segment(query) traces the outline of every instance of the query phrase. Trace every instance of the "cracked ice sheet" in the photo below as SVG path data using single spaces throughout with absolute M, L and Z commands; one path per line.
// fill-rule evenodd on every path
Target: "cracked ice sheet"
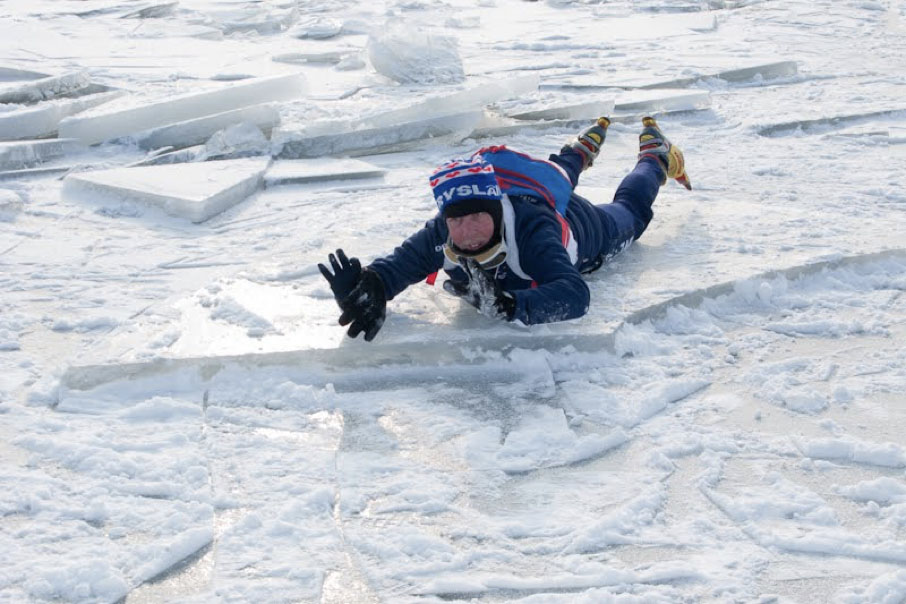
M 190 401 L 157 397 L 100 416 L 61 413 L 35 425 L 12 440 L 43 470 L 33 474 L 32 486 L 26 490 L 5 490 L 2 496 L 3 534 L 7 583 L 20 597 L 115 600 L 126 594 L 130 588 L 156 576 L 211 543 L 214 508 L 209 482 L 210 477 L 202 443 L 201 406 Z M 4 483 L 18 483 L 25 466 L 5 472 Z M 36 569 L 27 562 L 38 554 L 48 562 L 46 567 Z
M 444 397 L 424 383 L 407 393 L 398 389 L 334 401 L 323 386 L 265 384 L 263 396 L 230 402 L 212 390 L 208 405 L 220 439 L 210 445 L 223 462 L 210 480 L 225 485 L 211 512 L 181 514 L 229 544 L 220 563 L 212 551 L 162 583 L 156 600 L 279 599 L 283 589 L 300 600 L 318 600 L 318 573 L 361 577 L 361 601 L 406 601 L 440 578 L 526 590 L 487 592 L 484 600 L 562 601 L 733 601 L 867 602 L 904 599 L 900 565 L 854 558 L 842 549 L 818 555 L 763 548 L 703 495 L 702 485 L 713 485 L 774 544 L 794 530 L 809 531 L 813 540 L 856 534 L 867 548 L 903 538 L 904 513 L 895 500 L 904 470 L 847 457 L 807 458 L 795 443 L 827 439 L 838 453 L 854 442 L 873 447 L 903 443 L 903 286 L 891 269 L 887 287 L 843 275 L 837 288 L 816 281 L 814 289 L 750 282 L 738 299 L 716 302 L 712 316 L 678 310 L 665 322 L 622 332 L 619 356 L 549 352 L 559 390 L 509 398 L 494 389 Z M 153 533 L 152 545 L 182 550 L 197 534 L 143 525 L 143 516 L 167 522 L 178 502 L 146 496 L 171 493 L 196 496 L 165 451 L 193 460 L 201 449 L 186 421 L 150 421 L 142 432 L 117 415 L 131 395 L 125 384 L 92 417 L 51 409 L 54 366 L 96 353 L 111 342 L 90 321 L 98 313 L 155 340 L 151 355 L 193 338 L 166 303 L 236 276 L 236 263 L 257 267 L 272 263 L 285 278 L 270 299 L 286 298 L 285 316 L 231 290 L 232 299 L 285 334 L 301 332 L 309 321 L 324 337 L 343 338 L 328 294 L 312 267 L 340 244 L 366 259 L 386 252 L 423 223 L 432 206 L 423 181 L 434 165 L 485 143 L 471 140 L 460 146 L 428 144 L 423 153 L 386 156 L 387 187 L 278 191 L 194 229 L 118 212 L 91 214 L 62 202 L 51 177 L 5 184 L 24 194 L 14 222 L 1 222 L 4 342 L 0 399 L 2 467 L 19 512 L 0 518 L 3 552 L 18 552 L 17 567 L 48 583 L 3 582 L 0 598 L 22 601 L 43 596 L 73 601 L 114 601 L 134 550 L 127 535 Z M 712 84 L 713 110 L 692 116 L 674 116 L 662 124 L 686 152 L 695 191 L 662 188 L 654 222 L 637 245 L 589 280 L 594 305 L 584 320 L 528 333 L 607 334 L 626 314 L 698 287 L 825 258 L 903 245 L 903 174 L 889 170 L 892 148 L 875 140 L 805 134 L 768 140 L 752 133 L 758 125 L 853 113 L 852 105 L 884 108 L 902 99 L 902 17 L 878 3 L 724 3 L 746 9 L 717 11 L 718 30 L 609 45 L 593 12 L 632 17 L 630 3 L 518 3 L 527 34 L 510 52 L 482 47 L 481 5 L 456 13 L 430 3 L 398 2 L 369 14 L 378 25 L 387 17 L 460 31 L 466 67 L 561 76 L 604 74 L 622 82 L 644 64 L 647 75 L 672 79 L 726 60 L 735 68 L 790 47 L 801 71 L 797 81 Z M 196 77 L 272 73 L 271 55 L 288 52 L 286 36 L 245 33 L 215 42 L 184 37 L 197 27 L 183 11 L 150 30 L 169 37 L 150 41 L 134 20 L 32 17 L 57 6 L 52 2 L 5 2 L 3 53 L 25 68 L 87 67 L 98 80 L 143 94 L 192 92 L 215 85 Z M 411 340 L 447 345 L 451 332 L 479 338 L 501 326 L 470 320 L 458 303 L 416 288 L 395 300 L 378 344 Z M 171 472 L 170 491 L 149 480 L 142 496 L 119 493 L 122 477 L 59 476 L 62 454 L 83 455 L 90 433 L 107 428 L 154 450 L 136 462 L 136 477 Z M 408 106 L 418 92 L 401 88 L 351 97 L 348 104 L 320 99 L 286 108 L 298 120 L 356 115 Z M 582 178 L 607 200 L 637 153 L 637 127 L 614 124 L 599 162 Z M 551 593 L 616 570 L 624 577 L 643 578 L 664 562 L 700 571 L 699 580 Z M 236 334 L 211 331 L 217 343 L 248 351 L 281 335 L 248 335 L 256 318 L 236 311 L 209 321 Z M 507 474 L 497 461 L 502 436 L 535 433 L 531 473 Z M 620 428 L 630 440 L 583 463 L 564 465 L 556 446 L 605 436 Z M 345 544 L 331 533 L 325 493 L 332 450 L 338 451 L 339 508 L 350 510 Z M 576 132 L 561 130 L 492 141 L 546 156 Z M 109 539 L 91 526 L 95 499 L 124 515 L 127 537 Z M 838 528 L 782 516 L 790 501 L 834 511 Z M 772 515 L 752 508 L 748 494 L 775 495 L 763 478 L 772 471 L 794 485 L 772 501 Z M 149 395 L 202 405 L 203 388 L 179 395 L 181 384 L 159 379 Z M 371 10 L 331 1 L 322 5 L 324 17 L 350 22 Z M 84 161 L 98 168 L 135 149 L 91 149 Z M 539 404 L 556 423 L 550 440 L 536 428 Z M 321 548 L 316 556 L 291 541 L 278 531 L 308 537 Z M 164 450 L 158 439 L 182 434 L 187 444 Z M 576 26 L 593 35 L 563 49 Z M 341 44 L 363 45 L 365 35 L 340 35 Z M 277 437 L 302 431 L 294 450 Z M 34 451 L 9 443 L 18 438 L 41 445 Z M 653 403 L 644 415 L 633 414 L 640 399 Z M 497 463 L 484 474 L 469 459 Z M 233 507 L 230 487 L 251 507 Z M 68 552 L 67 559 L 44 548 L 47 542 Z M 539 577 L 544 583 L 518 583 L 513 577 Z M 179 6 L 198 11 L 202 3 L 185 0 Z M 348 80 L 369 81 L 363 67 Z M 147 325 L 137 314 L 152 303 Z M 386 410 L 395 396 L 404 411 Z
M 840 340 L 841 352 L 864 338 L 883 340 L 898 329 L 899 298 L 890 296 L 902 287 L 902 263 L 890 259 L 802 277 L 743 281 L 697 308 L 670 307 L 660 316 L 617 331 L 614 354 L 547 353 L 558 388 L 545 399 L 518 386 L 438 384 L 431 388 L 344 393 L 280 379 L 280 373 L 259 371 L 255 383 L 238 374 L 213 381 L 210 387 L 208 418 L 235 416 L 224 448 L 214 452 L 216 475 L 231 477 L 230 493 L 240 493 L 249 508 L 222 537 L 221 583 L 254 596 L 295 585 L 301 594 L 315 589 L 341 551 L 350 551 L 375 594 L 404 583 L 417 593 L 530 594 L 533 590 L 602 589 L 601 569 L 586 572 L 588 555 L 616 548 L 632 551 L 695 551 L 719 540 L 734 543 L 745 552 L 735 559 L 756 565 L 759 556 L 746 545 L 749 539 L 791 554 L 818 553 L 864 560 L 857 577 L 869 576 L 904 556 L 896 541 L 898 516 L 883 516 L 867 503 L 862 510 L 806 487 L 811 475 L 833 471 L 837 464 L 875 464 L 853 475 L 841 474 L 840 489 L 901 465 L 902 450 L 882 440 L 847 437 L 875 409 L 867 385 L 896 384 L 902 367 L 892 362 L 862 378 L 859 357 L 835 354 L 836 372 L 827 372 L 800 354 L 813 340 Z M 324 561 L 307 575 L 287 577 L 279 567 L 261 564 L 262 581 L 250 581 L 240 572 L 260 550 L 254 545 L 266 536 L 275 555 L 291 555 L 280 530 L 296 535 L 320 530 Z M 276 412 L 290 418 L 327 411 L 332 423 L 325 445 L 296 438 L 292 449 L 266 445 L 274 432 L 261 432 L 257 415 Z M 688 457 L 699 467 L 703 506 L 678 516 L 671 496 L 677 465 Z M 776 315 L 800 325 L 804 317 L 873 322 L 873 330 L 779 333 L 766 317 Z M 262 508 L 287 504 L 290 497 L 313 497 L 317 529 L 273 518 Z M 820 410 L 777 405 L 773 393 L 808 385 L 830 395 Z M 740 455 L 743 450 L 765 458 L 751 463 L 764 480 L 722 478 L 721 455 Z M 692 591 L 716 581 L 741 581 L 746 569 L 720 569 L 711 564 L 711 575 L 675 578 Z M 786 424 L 797 415 L 815 418 L 813 430 L 826 439 L 790 439 Z M 726 379 L 741 386 L 735 401 L 724 399 L 703 386 Z M 502 565 L 518 574 L 547 577 L 538 583 L 523 583 L 492 572 Z M 784 438 L 758 422 L 780 408 Z M 724 409 L 749 415 L 742 434 L 721 413 Z M 639 578 L 636 593 L 672 594 L 677 586 L 650 588 Z M 539 562 L 536 556 L 556 554 L 559 571 Z M 744 370 L 723 378 L 735 366 L 765 372 L 750 380 Z M 232 451 L 241 451 L 250 471 L 229 460 Z M 771 364 L 747 364 L 743 359 L 771 354 Z M 332 501 L 334 528 L 327 526 L 327 500 Z M 777 378 L 772 389 L 762 389 L 767 377 Z M 879 482 L 895 498 L 894 483 Z M 629 562 L 619 572 L 640 572 Z

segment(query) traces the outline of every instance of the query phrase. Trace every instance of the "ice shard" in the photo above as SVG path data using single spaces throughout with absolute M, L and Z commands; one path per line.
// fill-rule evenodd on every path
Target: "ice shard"
M 45 140 L 28 140 L 12 142 L 0 142 L 0 170 L 19 170 L 33 167 L 50 160 L 62 157 L 69 153 L 78 150 L 81 146 L 77 141 L 70 139 L 49 139 Z
M 657 90 L 630 90 L 621 94 L 617 97 L 613 110 L 620 113 L 645 112 L 681 111 L 706 108 L 711 105 L 710 94 L 707 90 L 702 91 L 655 89 Z
M 706 70 L 691 76 L 673 79 L 653 78 L 642 72 L 626 75 L 619 80 L 606 80 L 600 75 L 571 76 L 562 80 L 547 80 L 540 85 L 540 89 L 569 90 L 603 90 L 616 88 L 627 89 L 645 89 L 684 88 L 706 79 L 721 79 L 728 82 L 744 82 L 760 78 L 767 80 L 794 76 L 798 73 L 797 61 L 779 61 L 775 62 L 758 63 L 744 67 L 721 70 Z
M 244 200 L 259 188 L 270 160 L 257 158 L 168 165 L 113 169 L 69 175 L 66 179 L 66 190 L 71 193 L 82 193 L 139 202 L 158 207 L 170 215 L 187 219 L 196 223 L 202 222 Z
M 468 112 L 393 125 L 352 130 L 349 123 L 335 124 L 336 128 L 330 129 L 323 127 L 314 132 L 283 132 L 275 135 L 275 143 L 282 144 L 282 149 L 277 156 L 284 159 L 312 158 L 333 155 L 343 155 L 372 153 L 395 149 L 402 145 L 443 136 L 457 136 L 464 139 L 482 119 L 484 113 L 478 110 Z
M 10 67 L 0 66 L 0 84 L 15 82 L 19 83 L 25 81 L 31 81 L 49 77 L 49 74 Z
M 0 86 L 0 103 L 17 104 L 30 104 L 62 96 L 70 95 L 88 89 L 92 85 L 87 75 L 83 72 L 76 72 L 57 76 L 53 76 L 39 79 Z
M 323 181 L 374 177 L 383 175 L 385 170 L 373 164 L 359 160 L 344 158 L 318 158 L 316 159 L 279 161 L 274 163 L 265 175 L 265 185 L 269 187 L 286 184 L 298 184 Z
M 603 99 L 575 104 L 565 104 L 555 105 L 528 111 L 520 111 L 516 113 L 510 113 L 509 116 L 516 119 L 525 120 L 575 119 L 592 119 L 610 114 L 614 109 L 614 99 Z
M 178 1 L 167 1 L 169 2 L 155 3 L 139 9 L 134 9 L 120 17 L 126 19 L 144 19 L 159 18 L 171 15 L 178 5 Z
M 52 167 L 44 167 L 4 171 L 0 171 L 0 181 L 20 179 L 24 178 L 45 176 L 64 173 L 72 169 L 72 166 L 54 166 Z
M 205 143 L 216 132 L 240 123 L 252 123 L 267 135 L 279 124 L 280 118 L 279 109 L 274 103 L 247 107 L 172 124 L 141 133 L 135 136 L 140 148 L 147 150 L 169 147 L 179 149 Z
M 188 94 L 111 111 L 107 110 L 65 119 L 61 122 L 59 132 L 62 137 L 75 138 L 86 144 L 94 144 L 181 122 L 269 102 L 298 99 L 304 93 L 305 81 L 301 73 L 257 79 L 202 92 Z
M 441 96 L 436 96 L 403 108 L 382 113 L 365 118 L 361 121 L 366 125 L 373 127 L 381 127 L 415 121 L 481 109 L 487 105 L 503 100 L 533 93 L 538 89 L 540 78 L 533 74 L 500 81 L 493 81 Z
M 54 135 L 58 130 L 60 121 L 65 118 L 93 108 L 125 95 L 125 91 L 112 91 L 71 99 L 64 99 L 47 101 L 15 111 L 0 113 L 0 139 L 5 141 L 27 139 L 42 138 Z

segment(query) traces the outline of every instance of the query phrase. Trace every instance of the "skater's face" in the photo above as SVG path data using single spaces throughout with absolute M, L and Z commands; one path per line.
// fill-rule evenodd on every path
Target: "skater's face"
M 475 251 L 486 245 L 491 239 L 494 233 L 494 220 L 488 212 L 479 212 L 457 217 L 446 218 L 446 222 L 452 243 L 462 251 Z

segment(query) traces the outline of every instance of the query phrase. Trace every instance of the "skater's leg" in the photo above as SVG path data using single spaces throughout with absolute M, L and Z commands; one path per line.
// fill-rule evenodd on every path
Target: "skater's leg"
M 608 243 L 603 251 L 604 255 L 611 255 L 642 235 L 653 217 L 652 206 L 658 193 L 664 173 L 660 163 L 654 158 L 646 157 L 641 159 L 632 172 L 625 177 L 618 188 L 611 203 L 596 206 Z
M 574 188 L 578 183 L 579 175 L 593 164 L 605 139 L 607 127 L 611 124 L 607 117 L 599 117 L 595 124 L 582 132 L 572 141 L 563 146 L 559 153 L 550 155 L 549 160 L 557 164 L 565 170 Z

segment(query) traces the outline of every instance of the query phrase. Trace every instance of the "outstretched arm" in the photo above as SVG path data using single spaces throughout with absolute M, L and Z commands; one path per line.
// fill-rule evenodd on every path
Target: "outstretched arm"
M 425 226 L 407 239 L 390 254 L 374 261 L 368 268 L 378 274 L 384 284 L 385 294 L 389 301 L 409 286 L 422 280 L 442 268 L 444 259 L 443 248 L 447 235 L 446 227 L 439 216 L 426 222 Z
M 330 267 L 318 264 L 320 271 L 330 285 L 342 313 L 339 319 L 340 325 L 349 325 L 348 335 L 354 339 L 359 333 L 364 333 L 365 340 L 371 341 L 382 327 L 385 317 L 386 302 L 411 284 L 417 282 L 441 267 L 443 263 L 442 243 L 445 232 L 437 228 L 436 220 L 430 220 L 425 227 L 408 239 L 390 255 L 379 259 L 363 269 L 357 258 L 347 258 L 342 249 L 329 256 Z

